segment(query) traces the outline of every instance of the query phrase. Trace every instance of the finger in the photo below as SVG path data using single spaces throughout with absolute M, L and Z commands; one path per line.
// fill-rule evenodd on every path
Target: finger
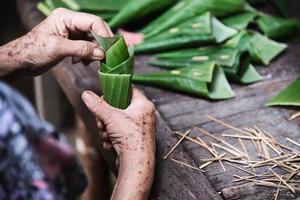
M 67 30 L 73 32 L 80 31 L 84 32 L 88 32 L 91 30 L 100 35 L 104 37 L 110 37 L 110 33 L 106 26 L 105 26 L 104 22 L 101 18 L 91 14 L 83 13 L 72 11 L 65 9 L 59 8 L 61 9 L 56 9 L 53 13 L 55 19 L 57 29 L 59 33 L 63 33 Z
M 103 131 L 101 134 L 103 141 L 108 142 L 110 142 L 110 140 L 106 131 Z
M 110 35 L 110 37 L 113 37 L 114 35 L 111 29 L 108 24 L 104 21 L 104 26 L 105 26 L 107 31 Z
M 109 122 L 109 120 L 114 112 L 115 112 L 115 109 L 108 104 L 106 103 L 104 99 L 98 96 L 94 93 L 90 91 L 84 91 L 82 95 L 82 99 L 90 111 L 97 117 L 105 124 Z
M 96 121 L 98 129 L 100 129 L 100 131 L 103 131 L 104 130 L 104 126 L 102 122 L 100 122 L 102 121 L 97 118 Z
M 88 41 L 78 40 L 60 39 L 59 43 L 58 44 L 59 48 L 57 48 L 57 52 L 56 53 L 63 57 L 69 56 L 81 58 L 79 59 L 83 60 L 100 60 L 104 58 L 104 53 L 103 51 L 98 45 Z
M 131 104 L 135 104 L 136 102 L 140 102 L 141 100 L 145 101 L 143 100 L 148 100 L 142 92 L 135 88 L 133 88 L 132 91 L 132 97 Z
M 111 143 L 103 142 L 103 148 L 108 151 L 112 151 L 113 149 L 113 147 Z

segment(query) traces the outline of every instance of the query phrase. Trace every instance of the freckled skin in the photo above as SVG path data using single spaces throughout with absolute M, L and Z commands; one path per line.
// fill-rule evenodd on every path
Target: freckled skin
M 7 44 L 0 47 L 0 76 L 8 76 L 21 77 L 29 75 L 38 75 L 48 70 L 63 59 L 68 56 L 78 57 L 82 60 L 99 60 L 103 59 L 104 54 L 100 47 L 95 43 L 91 41 L 81 40 L 71 40 L 71 36 L 75 34 L 80 35 L 86 35 L 91 30 L 105 37 L 109 37 L 113 35 L 111 31 L 105 22 L 96 16 L 84 13 L 80 13 L 60 8 L 53 11 L 51 15 L 25 35 Z M 96 56 L 93 53 L 95 49 L 99 49 L 101 53 Z
M 108 134 L 103 139 L 105 143 L 110 143 L 113 148 L 117 153 L 118 168 L 119 172 L 116 185 L 111 199 L 130 200 L 142 200 L 147 199 L 153 181 L 155 160 L 155 110 L 154 105 L 135 89 L 133 91 L 132 103 L 127 109 L 121 110 L 111 107 L 101 98 L 91 92 L 87 92 L 83 93 L 83 99 L 88 108 L 94 113 L 97 119 L 98 127 Z
M 95 95 L 89 98 L 92 101 L 84 100 L 88 107 L 96 116 L 99 120 L 98 126 L 104 139 L 104 147 L 108 149 L 114 149 L 118 155 L 116 162 L 119 169 L 119 173 L 116 185 L 111 199 L 116 200 L 142 200 L 147 199 L 153 181 L 155 160 L 155 138 L 154 134 L 155 130 L 155 110 L 153 104 L 138 92 L 134 90 L 133 94 L 132 103 L 126 110 L 120 110 L 112 108 L 105 104 L 104 100 Z M 98 17 L 93 15 L 71 11 L 61 8 L 53 11 L 51 15 L 27 34 L 7 44 L 0 47 L 0 76 L 7 76 L 13 78 L 40 74 L 48 70 L 63 59 L 68 56 L 80 58 L 82 60 L 99 60 L 103 59 L 104 54 L 99 46 L 91 41 L 81 40 L 71 40 L 71 36 L 81 34 L 85 35 L 91 30 L 99 35 L 110 38 L 113 34 L 107 24 Z

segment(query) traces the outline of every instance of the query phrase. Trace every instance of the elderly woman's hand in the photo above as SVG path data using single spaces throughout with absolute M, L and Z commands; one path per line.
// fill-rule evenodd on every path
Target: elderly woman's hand
M 133 199 L 137 200 L 142 199 L 146 199 L 151 187 L 152 181 L 153 181 L 155 157 L 155 109 L 153 104 L 148 100 L 138 91 L 134 88 L 133 92 L 131 105 L 125 110 L 116 109 L 107 104 L 102 98 L 89 91 L 84 92 L 82 96 L 84 102 L 98 120 L 98 127 L 102 130 L 105 135 L 104 138 L 106 138 L 105 147 L 109 148 L 110 144 L 116 151 L 118 156 L 119 170 L 117 185 L 113 195 L 113 199 L 120 199 L 124 200 L 129 199 Z
M 60 8 L 53 11 L 51 15 L 38 25 L 31 31 L 22 37 L 7 44 L 1 47 L 0 48 L 0 75 L 4 75 L 10 72 L 18 71 L 29 72 L 35 74 L 39 74 L 47 70 L 56 64 L 64 58 L 68 56 L 78 57 L 83 60 L 99 60 L 104 57 L 104 53 L 100 47 L 95 43 L 91 42 L 88 34 L 91 30 L 100 35 L 107 37 L 112 36 L 113 34 L 107 24 L 99 17 L 89 14 L 76 12 L 61 8 Z

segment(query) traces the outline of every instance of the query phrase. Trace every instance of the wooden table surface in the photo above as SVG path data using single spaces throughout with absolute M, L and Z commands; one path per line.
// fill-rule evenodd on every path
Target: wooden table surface
M 300 73 L 300 44 L 291 44 L 286 52 L 277 59 L 268 67 L 258 67 L 258 71 L 265 77 L 265 81 L 246 86 L 232 85 L 237 97 L 226 101 L 213 102 L 156 88 L 144 86 L 140 87 L 155 104 L 157 109 L 157 125 L 156 129 L 157 151 L 157 161 L 155 182 L 151 194 L 151 199 L 222 199 L 271 199 L 276 190 L 257 186 L 250 184 L 239 184 L 232 182 L 234 174 L 246 175 L 225 163 L 226 170 L 225 174 L 217 163 L 206 168 L 205 174 L 175 163 L 169 159 L 164 162 L 163 157 L 179 139 L 171 131 L 185 131 L 195 126 L 201 127 L 217 136 L 229 132 L 225 128 L 209 120 L 206 116 L 211 115 L 241 128 L 256 125 L 272 133 L 274 137 L 284 144 L 285 138 L 289 137 L 299 142 L 300 120 L 287 121 L 293 111 L 289 109 L 264 107 L 265 102 L 297 77 Z M 72 65 L 69 58 L 63 61 L 56 67 L 52 69 L 53 74 L 69 100 L 92 134 L 88 135 L 94 143 L 99 143 L 93 117 L 87 110 L 80 99 L 80 94 L 86 89 L 92 90 L 99 93 L 97 70 L 97 63 L 93 63 L 88 68 L 80 64 Z M 203 149 L 190 142 L 185 141 L 177 148 L 171 156 L 181 161 L 194 165 L 202 165 L 201 158 L 208 158 L 209 154 Z M 24 24 L 29 30 L 44 18 L 35 7 L 37 0 L 18 0 L 18 7 Z M 152 71 L 143 64 L 150 56 L 137 56 L 136 61 L 136 72 Z M 98 152 L 102 153 L 113 169 L 113 156 L 102 150 L 99 145 Z M 281 199 L 296 199 L 290 192 L 283 191 Z M 296 13 L 300 3 L 295 3 L 292 10 Z M 200 134 L 192 131 L 190 136 L 196 136 Z M 235 144 L 235 140 L 230 141 L 230 143 Z

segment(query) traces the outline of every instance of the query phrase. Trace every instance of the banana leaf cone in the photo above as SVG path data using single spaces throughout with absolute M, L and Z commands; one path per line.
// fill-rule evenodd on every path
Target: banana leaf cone
M 166 53 L 159 54 L 156 56 L 156 60 L 149 62 L 149 64 L 160 67 L 166 69 L 175 69 L 179 67 L 189 67 L 194 65 L 198 63 L 213 62 L 222 67 L 227 77 L 231 80 L 239 83 L 248 84 L 256 82 L 262 79 L 251 63 L 250 55 L 246 52 L 242 52 L 238 50 L 232 48 L 219 46 L 214 46 L 212 47 L 204 47 L 195 49 L 183 50 Z
M 257 15 L 257 13 L 255 12 L 245 11 L 245 12 L 234 15 L 226 18 L 220 21 L 223 23 L 223 24 L 229 27 L 233 28 L 237 30 L 242 30 L 247 28 L 251 22 L 253 22 Z
M 187 21 L 175 27 L 171 28 L 157 36 L 147 39 L 140 44 L 135 46 L 135 52 L 137 53 L 156 52 L 177 49 L 181 48 L 188 47 L 198 46 L 204 44 L 208 44 L 220 43 L 232 37 L 238 33 L 237 30 L 227 27 L 209 13 L 206 13 L 202 15 Z
M 250 54 L 253 61 L 262 64 L 267 65 L 287 48 L 287 45 L 285 44 L 274 41 L 261 34 L 257 32 L 251 31 L 253 32 L 242 30 L 240 33 L 226 42 L 225 46 L 238 49 L 238 50 L 243 51 L 248 51 Z
M 110 38 L 106 38 L 96 35 L 94 32 L 93 34 L 97 42 L 105 51 L 105 60 L 101 62 L 101 67 L 99 71 L 100 81 L 100 86 L 105 100 L 112 106 L 121 109 L 127 108 L 130 103 L 131 97 L 131 87 L 132 77 L 134 62 L 134 52 L 133 47 L 127 48 L 125 41 L 122 35 L 117 35 Z
M 109 25 L 113 28 L 117 28 L 137 20 L 155 12 L 166 8 L 170 6 L 176 2 L 178 0 L 130 0 L 118 13 L 109 23 Z
M 149 38 L 159 34 L 163 31 L 170 29 L 178 24 L 210 11 L 214 16 L 223 16 L 235 13 L 242 10 L 245 5 L 245 0 L 183 0 L 176 4 L 171 8 L 151 23 L 140 32 L 144 33 L 146 38 Z
M 266 106 L 300 106 L 300 77 L 298 77 L 295 81 L 290 84 L 287 88 L 282 91 L 276 96 L 269 100 L 266 104 Z
M 294 37 L 299 37 L 300 27 L 300 22 L 296 20 L 286 19 L 273 16 L 261 13 L 258 19 L 257 18 L 257 23 L 259 27 L 267 37 L 274 39 L 281 39 L 285 38 L 286 39 L 290 39 Z
M 208 62 L 203 64 L 197 64 L 188 68 L 187 67 L 175 69 L 175 70 L 144 74 L 137 74 L 133 76 L 133 81 L 138 83 L 150 85 L 180 92 L 193 95 L 215 100 L 219 100 L 233 98 L 234 94 L 230 87 L 224 74 L 222 68 L 218 67 L 214 62 Z

